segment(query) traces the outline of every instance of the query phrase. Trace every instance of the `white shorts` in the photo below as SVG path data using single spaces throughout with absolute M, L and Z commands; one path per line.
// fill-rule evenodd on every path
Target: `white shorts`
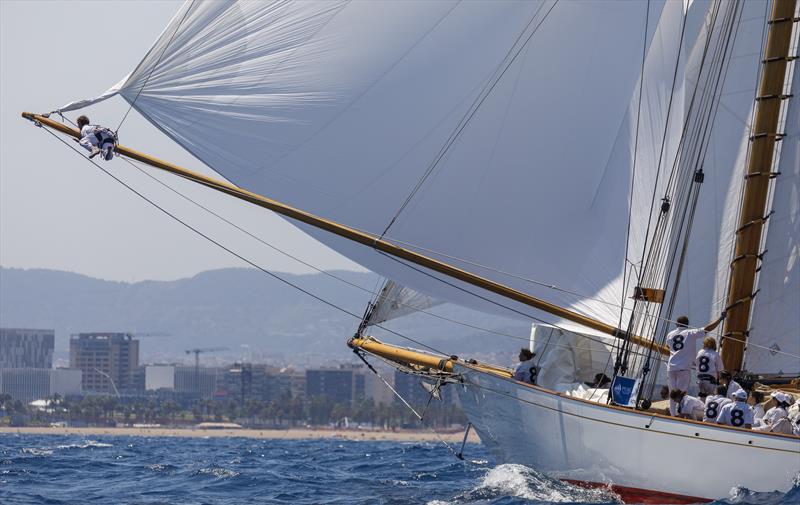
M 682 391 L 688 391 L 690 383 L 691 377 L 691 370 L 677 370 L 675 371 L 670 371 L 667 373 L 668 377 L 668 385 L 671 391 L 673 389 L 678 389 Z

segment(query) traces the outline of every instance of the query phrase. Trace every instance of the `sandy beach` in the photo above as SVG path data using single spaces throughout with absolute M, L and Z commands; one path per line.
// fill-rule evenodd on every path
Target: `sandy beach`
M 154 437 L 241 437 L 259 439 L 315 439 L 336 438 L 350 440 L 390 441 L 405 442 L 423 441 L 436 442 L 440 440 L 432 431 L 373 431 L 351 430 L 301 429 L 274 430 L 246 429 L 204 429 L 182 428 L 141 428 L 125 427 L 121 428 L 99 427 L 89 427 L 83 428 L 67 427 L 0 427 L 0 436 L 10 434 L 67 435 L 90 436 L 131 436 Z M 456 444 L 462 442 L 463 432 L 442 433 L 438 436 L 449 443 Z M 481 442 L 473 429 L 469 437 L 470 442 Z

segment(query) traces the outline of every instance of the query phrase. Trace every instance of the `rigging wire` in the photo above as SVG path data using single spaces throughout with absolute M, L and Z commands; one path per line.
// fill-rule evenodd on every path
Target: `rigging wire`
M 560 0 L 555 0 L 539 22 L 535 26 L 531 32 L 515 52 L 514 49 L 532 24 L 543 7 L 544 2 L 539 6 L 504 58 L 505 64 L 501 63 L 499 68 L 500 72 L 495 71 L 496 77 L 490 80 L 489 87 L 482 90 L 465 115 L 458 124 L 423 175 L 418 181 L 379 237 L 383 238 L 427 180 L 458 139 L 463 131 L 513 63 L 535 34 L 544 23 Z
M 87 158 L 63 139 L 47 128 L 42 128 L 79 156 L 89 162 L 104 173 L 151 205 L 177 222 L 213 244 L 273 278 L 332 308 L 361 321 L 361 316 L 317 295 L 306 289 L 280 276 L 231 249 L 178 217 L 103 167 L 93 160 Z M 374 325 L 396 336 L 403 338 L 432 352 L 445 356 L 446 353 L 406 335 L 381 325 Z
M 137 92 L 127 111 L 125 113 L 115 131 L 117 133 L 128 116 L 137 100 L 149 81 L 154 72 L 170 45 L 173 39 L 177 33 L 188 14 L 192 9 L 194 5 L 194 0 L 192 0 L 183 15 L 175 30 L 165 45 L 163 50 L 151 69 L 143 84 Z
M 650 5 L 650 0 L 646 3 L 643 38 L 637 109 L 637 113 L 634 139 L 633 162 L 630 187 L 625 247 L 623 259 L 623 278 L 621 294 L 622 299 L 620 305 L 624 307 L 625 301 L 626 290 L 628 285 L 628 269 L 624 267 L 628 257 L 628 252 L 630 245 L 630 236 L 633 208 L 633 198 L 635 191 L 635 184 L 637 168 L 638 154 L 639 133 L 641 116 L 642 97 L 644 86 L 644 73 L 647 50 L 647 39 L 649 23 Z M 627 351 L 631 346 L 631 342 L 627 335 L 619 347 L 619 351 L 615 365 L 614 376 L 616 376 L 621 364 L 622 353 Z M 624 315 L 624 308 L 620 312 L 617 327 L 621 329 Z M 633 319 L 635 315 L 631 314 L 630 318 Z

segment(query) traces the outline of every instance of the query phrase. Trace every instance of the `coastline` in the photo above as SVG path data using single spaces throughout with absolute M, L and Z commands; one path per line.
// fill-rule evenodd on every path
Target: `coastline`
M 44 435 L 113 436 L 168 437 L 214 438 L 219 437 L 238 437 L 258 439 L 291 440 L 322 439 L 333 438 L 347 440 L 389 441 L 402 442 L 439 442 L 440 439 L 452 444 L 460 444 L 463 438 L 463 432 L 435 434 L 431 431 L 423 430 L 380 431 L 325 429 L 288 429 L 284 430 L 266 429 L 211 429 L 144 427 L 140 428 L 126 427 L 119 428 L 103 427 L 0 427 L 0 436 L 23 434 Z M 481 440 L 472 429 L 467 441 L 478 444 Z

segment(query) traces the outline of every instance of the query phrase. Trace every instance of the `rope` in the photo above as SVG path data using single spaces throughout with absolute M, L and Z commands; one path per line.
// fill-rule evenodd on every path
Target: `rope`
M 560 0 L 555 0 L 539 22 L 515 52 L 514 49 L 545 4 L 541 3 L 527 24 L 505 56 L 503 60 L 508 62 L 500 66 L 501 70 L 491 83 L 488 88 L 484 88 L 466 114 L 461 120 L 431 164 L 406 198 L 381 234 L 379 238 L 383 238 L 421 188 L 432 173 L 449 151 L 481 106 L 534 35 L 543 24 Z
M 192 9 L 194 4 L 194 0 L 192 1 L 182 17 L 175 30 L 170 37 L 160 55 L 151 69 L 143 84 L 136 94 L 128 109 L 122 118 L 119 124 L 115 130 L 115 133 L 117 133 L 128 116 L 134 105 L 150 79 L 176 34 L 189 13 Z
M 255 268 L 275 279 L 330 307 L 361 321 L 361 316 L 315 294 L 291 282 L 238 253 L 204 233 L 197 228 L 187 223 L 134 188 L 124 181 L 101 166 L 93 160 L 87 158 L 63 139 L 48 129 L 43 129 L 83 159 L 88 161 L 104 173 L 151 205 L 177 222 L 213 244 Z M 376 326 L 396 336 L 400 337 L 435 353 L 446 355 L 444 352 L 401 333 L 381 325 Z

